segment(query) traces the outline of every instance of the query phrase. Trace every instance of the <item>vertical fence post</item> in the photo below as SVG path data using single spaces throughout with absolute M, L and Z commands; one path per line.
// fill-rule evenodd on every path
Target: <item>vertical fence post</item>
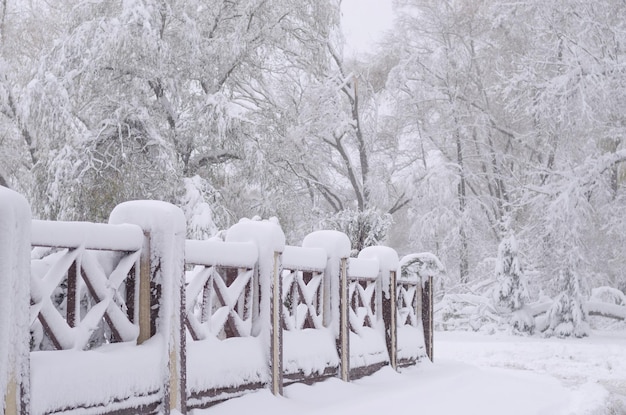
M 0 408 L 5 415 L 29 414 L 29 331 L 30 283 L 30 239 L 31 217 L 30 206 L 22 196 L 15 192 L 0 186 L 0 291 L 4 296 L 0 310 Z
M 388 315 L 388 322 L 389 326 L 388 331 L 389 335 L 388 346 L 390 357 L 390 364 L 393 369 L 397 369 L 397 275 L 395 270 L 391 270 L 389 280 L 389 293 L 390 297 L 387 311 Z
M 341 258 L 340 267 L 340 283 L 339 287 L 340 291 L 339 300 L 340 315 L 339 322 L 339 343 L 340 363 L 341 379 L 346 382 L 350 381 L 350 352 L 349 341 L 350 331 L 349 316 L 348 279 L 348 258 Z
M 153 314 L 154 310 L 158 312 L 158 298 L 153 295 L 151 274 L 151 263 L 150 258 L 151 254 L 150 241 L 150 233 L 144 230 L 144 241 L 140 257 L 138 300 L 138 315 L 139 335 L 137 341 L 138 344 L 142 344 L 154 334 L 156 330 L 156 321 Z M 154 294 L 158 293 L 155 286 Z
M 427 355 L 431 361 L 434 361 L 433 330 L 433 277 L 429 276 L 425 282 L 422 291 L 422 319 L 424 331 L 424 336 Z
M 162 413 L 168 414 L 174 409 L 186 414 L 186 367 L 184 319 L 185 308 L 184 299 L 184 251 L 186 231 L 186 222 L 182 210 L 168 203 L 157 201 L 132 201 L 120 204 L 111 213 L 109 222 L 114 224 L 121 223 L 129 223 L 138 225 L 143 229 L 145 237 L 140 260 L 138 314 L 140 332 L 137 341 L 140 345 L 155 334 L 161 334 L 165 340 L 164 361 L 167 366 L 163 372 L 168 374 L 162 381 L 163 398 Z
M 271 296 L 272 296 L 271 307 L 271 317 L 272 321 L 271 328 L 271 354 L 272 384 L 271 388 L 274 395 L 282 395 L 283 391 L 283 337 L 282 314 L 282 300 L 281 256 L 280 252 L 274 252 L 272 283 Z

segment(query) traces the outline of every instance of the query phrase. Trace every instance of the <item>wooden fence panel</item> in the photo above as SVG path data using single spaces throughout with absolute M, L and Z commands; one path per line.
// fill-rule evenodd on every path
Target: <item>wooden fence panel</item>
M 283 254 L 282 291 L 283 325 L 283 348 L 284 384 L 298 382 L 312 383 L 337 374 L 339 369 L 339 358 L 336 347 L 335 337 L 330 326 L 331 319 L 323 314 L 330 312 L 330 308 L 326 307 L 325 287 L 328 282 L 324 277 L 327 263 L 327 252 L 320 248 L 310 248 L 287 246 Z

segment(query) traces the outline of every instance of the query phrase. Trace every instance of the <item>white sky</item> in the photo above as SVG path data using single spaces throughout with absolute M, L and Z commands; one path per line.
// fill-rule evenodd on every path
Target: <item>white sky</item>
M 356 54 L 371 51 L 373 45 L 379 38 L 384 31 L 391 28 L 393 17 L 391 4 L 393 0 L 342 0 L 342 23 L 344 34 L 346 38 L 346 54 Z

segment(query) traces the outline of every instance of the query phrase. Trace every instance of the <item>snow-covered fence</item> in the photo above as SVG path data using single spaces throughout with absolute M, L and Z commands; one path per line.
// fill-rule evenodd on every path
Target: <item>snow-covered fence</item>
M 247 390 L 261 388 L 269 382 L 269 372 L 266 357 L 258 331 L 253 329 L 253 323 L 259 316 L 258 302 L 259 298 L 257 279 L 254 275 L 257 270 L 258 254 L 256 245 L 252 242 L 194 241 L 188 240 L 185 245 L 187 268 L 194 267 L 187 271 L 186 306 L 186 324 L 189 334 L 187 376 L 188 387 L 187 396 L 189 409 L 204 407 L 241 394 Z
M 419 273 L 411 269 L 410 265 L 416 258 L 415 254 L 403 257 L 399 263 L 400 272 L 397 279 L 397 332 L 398 343 L 397 358 L 397 366 L 402 367 L 414 364 L 426 354 L 432 361 L 432 303 L 432 275 L 423 278 Z M 420 341 L 423 334 L 423 343 Z
M 31 325 L 33 333 L 32 348 L 36 350 L 54 349 L 59 350 L 85 350 L 105 342 L 136 342 L 140 328 L 134 324 L 136 308 L 134 302 L 135 289 L 139 281 L 136 276 L 143 242 L 143 233 L 139 227 L 130 225 L 113 225 L 75 222 L 58 222 L 33 220 L 31 230 L 32 259 L 31 288 Z M 101 326 L 104 319 L 106 326 Z
M 164 413 L 206 407 L 254 389 L 268 388 L 280 395 L 283 385 L 295 382 L 314 382 L 334 375 L 346 380 L 363 376 L 389 364 L 395 367 L 414 363 L 424 356 L 424 338 L 419 321 L 418 280 L 400 271 L 396 252 L 386 247 L 367 248 L 356 258 L 349 258 L 351 248 L 347 236 L 337 231 L 319 231 L 306 236 L 302 247 L 286 246 L 283 232 L 277 222 L 244 220 L 227 230 L 225 240 L 185 241 L 185 220 L 181 210 L 164 202 L 146 201 L 125 202 L 114 209 L 108 223 L 31 221 L 29 205 L 18 195 L 0 187 L 0 288 L 15 295 L 3 298 L 0 314 L 0 386 L 4 414 L 108 413 L 125 414 Z
M 339 358 L 332 328 L 329 323 L 332 319 L 330 314 L 335 310 L 325 306 L 329 300 L 327 286 L 329 282 L 325 275 L 327 260 L 327 252 L 321 248 L 286 246 L 283 255 L 282 262 L 283 270 L 282 274 L 283 352 L 284 371 L 283 380 L 285 384 L 296 382 L 313 382 L 331 376 L 336 376 L 339 370 Z
M 164 202 L 129 202 L 118 206 L 112 213 L 109 224 L 66 222 L 32 221 L 31 302 L 30 320 L 31 325 L 30 386 L 31 396 L 29 414 L 76 413 L 167 413 L 172 409 L 185 410 L 185 400 L 180 394 L 186 390 L 184 380 L 184 338 L 181 329 L 181 281 L 183 270 L 183 254 L 179 247 L 184 243 L 185 223 L 182 211 Z
M 178 208 L 159 202 L 133 202 L 118 206 L 111 216 L 111 223 L 122 222 L 127 224 L 99 224 L 32 221 L 31 324 L 33 352 L 30 356 L 32 398 L 29 413 L 58 413 L 75 410 L 85 413 L 105 412 L 128 413 L 166 413 L 172 409 L 185 410 L 186 400 L 185 339 L 180 322 L 184 300 L 182 296 L 183 252 L 185 229 L 184 217 Z M 112 348 L 113 342 L 121 345 Z
M 350 350 L 350 378 L 355 379 L 369 374 L 390 363 L 390 356 L 387 349 L 385 334 L 385 324 L 383 320 L 383 302 L 382 281 L 380 273 L 380 263 L 378 259 L 358 256 L 358 258 L 350 258 L 348 265 L 348 275 L 347 282 L 349 319 L 348 323 L 350 332 L 349 344 Z

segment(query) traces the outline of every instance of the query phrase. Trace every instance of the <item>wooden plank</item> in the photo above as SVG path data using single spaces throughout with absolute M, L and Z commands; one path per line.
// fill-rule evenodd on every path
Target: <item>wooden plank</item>
M 381 363 L 374 364 L 367 366 L 355 367 L 357 368 L 351 368 L 350 373 L 350 380 L 356 380 L 363 377 L 368 376 L 376 372 L 389 364 L 386 362 L 379 362 Z
M 280 253 L 275 251 L 274 256 L 270 306 L 271 324 L 271 348 L 270 352 L 271 360 L 270 364 L 271 368 L 271 390 L 274 395 L 283 395 L 283 372 L 282 327 L 282 293 L 281 262 Z
M 187 381 L 187 361 L 186 330 L 183 322 L 186 318 L 186 300 L 185 277 L 184 267 L 180 279 L 180 290 L 179 329 L 180 342 L 179 347 L 179 355 L 180 365 L 179 374 L 178 396 L 180 411 L 183 414 L 187 414 L 187 401 L 186 397 Z
M 320 373 L 306 374 L 301 370 L 295 373 L 285 373 L 283 379 L 284 377 L 284 385 L 287 386 L 294 383 L 303 383 L 309 385 L 311 385 L 315 383 L 332 377 L 336 377 L 339 372 L 339 366 L 328 366 Z
M 59 341 L 56 336 L 51 327 L 48 323 L 46 319 L 41 312 L 38 314 L 38 318 L 41 323 L 45 333 L 51 341 L 56 350 L 61 350 L 63 349 Z
M 348 258 L 341 258 L 340 281 L 340 317 L 339 340 L 339 349 L 341 373 L 341 379 L 346 382 L 350 381 L 350 374 L 349 359 L 350 355 L 349 342 L 350 331 L 349 316 L 349 307 L 350 307 L 348 295 L 348 272 L 347 268 Z
M 144 232 L 144 241 L 140 258 L 139 285 L 139 299 L 138 303 L 139 329 L 139 335 L 137 340 L 137 344 L 141 344 L 150 338 L 152 334 L 151 307 L 151 282 L 150 235 L 148 232 Z
M 390 362 L 391 366 L 394 370 L 397 369 L 397 296 L 396 291 L 397 287 L 396 278 L 396 271 L 390 271 L 390 291 L 389 324 L 390 342 L 389 346 L 390 356 Z
M 426 351 L 428 356 L 431 361 L 434 361 L 433 348 L 433 278 L 431 275 L 425 283 L 422 292 L 422 318 Z
M 98 293 L 97 293 L 89 275 L 85 271 L 81 266 L 81 275 L 90 294 L 96 302 L 101 303 L 102 299 Z M 109 311 L 104 311 L 103 317 L 109 327 L 110 328 L 113 342 L 118 342 L 122 341 L 122 339 L 117 328 L 114 324 L 108 312 Z M 113 306 L 118 306 L 114 303 L 113 301 Z
M 213 388 L 206 390 L 193 392 L 187 396 L 187 410 L 200 409 L 205 409 L 232 398 L 238 397 L 250 392 L 266 387 L 266 384 L 259 382 L 229 387 L 223 387 Z
M 4 399 L 4 415 L 19 415 L 18 409 L 17 390 L 17 385 L 14 373 L 10 373 L 8 383 L 6 386 L 6 393 Z
M 79 405 L 75 407 L 66 407 L 46 412 L 45 415 L 77 414 L 87 410 L 91 413 L 96 412 L 103 415 L 151 415 L 162 414 L 161 408 L 163 403 L 159 398 L 159 390 L 142 395 L 134 396 L 130 398 L 115 398 L 106 403 L 91 405 Z M 133 400 L 137 398 L 148 398 L 153 401 L 139 405 L 134 405 Z M 115 409 L 110 409 L 110 407 L 115 407 Z
M 67 286 L 66 309 L 66 318 L 67 322 L 70 327 L 76 327 L 77 313 L 78 313 L 77 304 L 77 291 L 78 269 L 77 264 L 78 258 L 76 258 L 69 268 L 67 274 Z

